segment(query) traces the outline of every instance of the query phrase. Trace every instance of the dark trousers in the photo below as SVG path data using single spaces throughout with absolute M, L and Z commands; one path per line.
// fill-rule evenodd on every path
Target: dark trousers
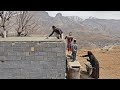
M 77 52 L 72 52 L 72 58 L 74 62 L 76 60 L 76 56 Z

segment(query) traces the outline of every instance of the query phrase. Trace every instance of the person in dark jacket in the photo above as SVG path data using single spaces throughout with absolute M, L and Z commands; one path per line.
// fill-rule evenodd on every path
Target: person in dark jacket
M 52 32 L 49 36 L 49 37 L 53 35 L 54 33 L 57 38 L 58 39 L 62 39 L 63 37 L 63 31 L 59 28 L 54 27 L 56 26 L 52 26 L 53 31 Z
M 91 51 L 88 51 L 88 55 L 84 55 L 80 57 L 88 57 L 90 58 L 86 60 L 89 61 L 92 66 L 93 70 L 92 71 L 91 77 L 98 79 L 99 77 L 99 63 L 97 59 L 95 57 Z

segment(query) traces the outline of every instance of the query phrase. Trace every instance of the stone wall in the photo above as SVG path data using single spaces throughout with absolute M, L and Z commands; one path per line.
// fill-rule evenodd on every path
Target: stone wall
M 65 49 L 65 45 L 64 41 L 60 40 L 52 40 L 52 41 L 48 39 L 47 41 L 41 40 L 29 40 L 25 39 L 24 41 L 20 40 L 23 38 L 20 38 L 16 40 L 6 39 L 8 40 L 1 40 L 0 43 L 0 79 L 65 79 L 66 65 L 66 58 Z

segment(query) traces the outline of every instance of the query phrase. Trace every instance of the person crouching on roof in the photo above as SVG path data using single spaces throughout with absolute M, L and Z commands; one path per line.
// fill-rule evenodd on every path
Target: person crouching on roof
M 55 34 L 55 37 L 58 39 L 63 39 L 63 31 L 59 28 L 54 27 L 56 26 L 52 26 L 53 31 L 52 32 L 47 38 L 53 36 L 51 35 Z

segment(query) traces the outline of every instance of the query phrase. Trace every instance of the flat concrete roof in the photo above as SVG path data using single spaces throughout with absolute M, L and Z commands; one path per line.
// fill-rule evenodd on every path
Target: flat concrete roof
M 54 38 L 56 37 L 49 37 L 47 40 L 46 37 L 7 37 L 5 38 L 0 38 L 0 41 L 38 41 L 51 42 L 63 42 L 65 40 Z

